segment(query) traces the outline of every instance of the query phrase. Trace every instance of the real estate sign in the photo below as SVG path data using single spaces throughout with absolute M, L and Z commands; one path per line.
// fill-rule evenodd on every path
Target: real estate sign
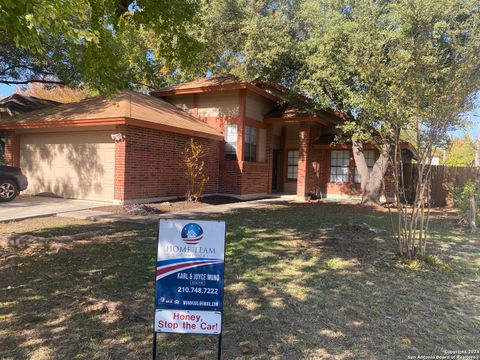
M 221 221 L 203 221 L 168 219 L 161 219 L 159 225 L 156 270 L 155 317 L 154 332 L 161 332 L 207 334 L 221 334 L 223 299 L 225 236 L 225 223 Z

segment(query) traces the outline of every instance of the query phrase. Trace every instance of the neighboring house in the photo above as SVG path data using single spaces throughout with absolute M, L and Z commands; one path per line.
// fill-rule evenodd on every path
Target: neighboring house
M 53 101 L 25 95 L 16 93 L 13 94 L 13 95 L 0 99 L 0 121 L 3 119 L 7 119 L 14 115 L 32 111 L 43 108 L 60 104 L 60 103 Z M 5 139 L 0 132 L 0 159 L 4 157 Z
M 436 166 L 440 165 L 440 157 L 438 156 L 432 156 L 430 160 L 430 164 Z M 427 162 L 428 164 L 428 161 Z
M 0 120 L 8 118 L 15 115 L 40 109 L 52 106 L 59 105 L 60 103 L 55 101 L 43 99 L 38 98 L 17 93 L 15 93 L 12 95 L 7 97 L 0 100 Z
M 273 192 L 292 194 L 304 199 L 311 193 L 325 197 L 341 198 L 360 195 L 359 177 L 356 172 L 350 144 L 330 145 L 338 131 L 334 126 L 342 120 L 329 111 L 312 114 L 301 108 L 285 105 L 282 100 L 282 89 L 259 83 L 241 82 L 232 77 L 211 77 L 154 91 L 148 96 L 128 91 L 122 92 L 111 101 L 100 97 L 41 110 L 0 121 L 0 128 L 7 136 L 7 159 L 9 163 L 20 166 L 29 178 L 29 193 L 51 193 L 65 197 L 100 200 L 118 203 L 157 201 L 184 195 L 188 186 L 181 157 L 191 136 L 200 142 L 208 153 L 205 159 L 209 182 L 204 193 L 229 195 L 244 199 L 261 197 Z M 377 155 L 373 147 L 366 146 L 365 154 L 368 165 L 372 167 Z

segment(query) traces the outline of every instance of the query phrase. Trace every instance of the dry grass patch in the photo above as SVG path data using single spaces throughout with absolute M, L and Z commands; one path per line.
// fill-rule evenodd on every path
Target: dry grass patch
M 224 359 L 404 359 L 409 355 L 443 354 L 444 350 L 475 349 L 480 342 L 480 259 L 479 239 L 456 226 L 455 214 L 439 211 L 432 223 L 434 239 L 430 246 L 430 257 L 422 261 L 403 261 L 394 255 L 394 245 L 389 238 L 389 221 L 386 212 L 346 205 L 324 204 L 284 204 L 242 210 L 222 216 L 227 222 L 227 248 L 224 329 Z M 0 249 L 0 359 L 147 359 L 150 355 L 155 247 L 155 227 L 146 225 L 79 222 L 60 223 L 52 218 L 42 223 L 18 222 L 16 236 L 43 239 L 39 242 L 26 241 L 22 246 L 5 246 Z M 160 359 L 212 359 L 214 354 L 215 337 L 166 335 L 159 338 Z M 358 224 L 362 223 L 382 232 L 373 232 Z M 60 251 L 51 248 L 52 244 L 60 244 Z

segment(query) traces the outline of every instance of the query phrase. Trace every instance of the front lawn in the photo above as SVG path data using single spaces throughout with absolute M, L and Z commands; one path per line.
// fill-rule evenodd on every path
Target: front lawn
M 389 218 L 386 212 L 351 205 L 277 203 L 254 209 L 243 209 L 221 216 L 227 223 L 227 245 L 223 359 L 406 359 L 410 355 L 442 355 L 444 351 L 480 349 L 480 239 L 457 227 L 454 213 L 437 211 L 432 226 L 434 238 L 430 245 L 428 262 L 399 260 L 393 253 L 395 247 L 389 238 Z M 128 224 L 73 222 L 52 218 L 0 225 L 0 233 L 16 231 L 15 241 L 1 241 L 0 260 L 0 359 L 150 359 L 154 284 L 155 226 Z M 160 335 L 159 340 L 159 359 L 213 359 L 215 337 L 184 335 Z M 368 231 L 362 221 L 375 230 L 385 229 L 388 233 Z

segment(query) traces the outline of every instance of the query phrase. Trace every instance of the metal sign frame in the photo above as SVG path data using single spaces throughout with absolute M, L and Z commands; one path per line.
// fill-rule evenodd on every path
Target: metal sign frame
M 225 259 L 226 245 L 226 223 L 222 221 L 206 219 L 178 219 L 160 219 L 157 225 L 156 238 L 156 249 L 154 278 L 155 284 L 154 304 L 153 311 L 153 324 L 152 355 L 153 360 L 157 360 L 157 333 L 159 332 L 155 331 L 155 323 L 157 307 L 157 275 L 158 253 L 160 238 L 160 225 L 162 220 L 175 221 L 181 221 L 183 222 L 188 221 L 193 222 L 198 221 L 217 222 L 224 223 L 223 246 L 223 267 L 222 282 L 221 286 L 222 290 L 220 312 L 221 319 L 220 320 L 220 332 L 216 334 L 182 333 L 185 335 L 196 335 L 217 336 L 218 339 L 217 344 L 217 359 L 221 360 L 222 341 L 223 321 L 223 305 L 224 299 L 225 267 L 226 263 Z M 167 334 L 170 332 L 161 332 Z

